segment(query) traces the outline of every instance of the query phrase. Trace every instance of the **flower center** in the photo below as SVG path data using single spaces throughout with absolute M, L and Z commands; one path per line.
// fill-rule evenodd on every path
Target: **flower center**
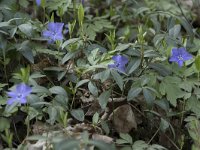
M 179 55 L 178 58 L 179 60 L 183 60 L 183 59 L 182 55 Z
M 23 96 L 22 95 L 20 92 L 17 96 L 17 99 L 19 99 Z
M 116 67 L 119 67 L 120 65 L 120 63 L 116 63 Z

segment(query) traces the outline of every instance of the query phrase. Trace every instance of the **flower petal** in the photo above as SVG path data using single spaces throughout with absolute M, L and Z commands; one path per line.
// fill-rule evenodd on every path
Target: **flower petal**
M 116 68 L 121 72 L 125 72 L 125 66 L 124 65 L 120 65 Z
M 24 83 L 22 83 L 17 85 L 16 86 L 16 91 L 17 95 L 20 94 L 24 95 L 22 96 L 25 97 L 31 93 L 32 89 L 32 88 Z
M 42 37 L 48 38 L 52 38 L 50 37 L 54 36 L 53 32 L 46 30 L 44 31 L 43 31 L 42 35 L 44 36 Z
M 59 33 L 55 35 L 53 39 L 54 41 L 58 40 L 62 40 L 63 38 L 63 37 L 62 33 Z
M 23 93 L 25 91 L 26 85 L 27 84 L 21 83 L 19 84 L 17 84 L 16 87 L 16 93 Z
M 63 29 L 64 23 L 55 23 L 55 27 L 56 25 L 55 30 L 57 33 L 61 33 L 62 35 L 62 31 Z
M 55 32 L 55 28 L 56 26 L 54 22 L 49 22 L 47 26 L 47 28 L 48 30 L 53 32 L 54 30 Z
M 12 105 L 15 101 L 17 99 L 13 98 L 9 98 L 11 99 L 8 99 L 7 103 L 8 105 Z
M 178 63 L 179 67 L 182 67 L 184 62 L 185 61 L 179 60 Z
M 27 84 L 24 90 L 23 95 L 25 97 L 29 95 L 32 91 L 32 88 L 29 86 Z
M 178 48 L 172 48 L 171 55 L 174 56 L 178 56 L 179 55 L 179 51 Z
M 23 104 L 27 103 L 27 99 L 26 98 L 22 98 L 18 101 L 22 104 Z
M 169 60 L 171 62 L 178 62 L 179 59 L 175 56 L 171 56 Z
M 56 33 L 62 33 L 62 28 L 63 30 L 64 23 L 57 23 L 51 22 L 49 23 L 48 24 L 48 30 Z
M 110 64 L 109 63 L 108 68 L 116 68 L 116 65 L 114 64 Z
M 124 56 L 120 55 L 116 55 L 111 58 L 117 63 L 122 64 L 124 65 L 128 63 L 128 58 Z
M 41 2 L 41 0 L 36 0 L 37 7 L 38 6 L 40 6 Z
M 19 94 L 15 91 L 9 91 L 11 92 L 7 92 L 7 94 L 8 96 L 13 98 L 17 97 L 17 94 Z

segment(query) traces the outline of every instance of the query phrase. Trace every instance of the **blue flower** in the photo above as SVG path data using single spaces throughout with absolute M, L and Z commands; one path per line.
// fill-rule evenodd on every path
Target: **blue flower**
M 172 52 L 172 55 L 169 60 L 171 62 L 177 62 L 180 68 L 181 66 L 182 68 L 184 61 L 186 61 L 192 59 L 192 55 L 188 53 L 184 47 L 180 47 L 182 48 L 173 48 L 171 54 Z
M 10 105 L 14 103 L 14 102 L 18 102 L 22 104 L 25 104 L 27 101 L 26 97 L 32 92 L 32 88 L 29 86 L 23 83 L 18 84 L 16 85 L 16 89 L 12 91 L 8 92 L 7 91 L 7 95 L 11 98 L 8 99 L 7 104 Z
M 41 2 L 41 0 L 36 0 L 37 7 L 38 6 L 40 6 Z
M 43 31 L 43 37 L 50 39 L 47 41 L 50 43 L 56 42 L 54 41 L 58 40 L 62 40 L 63 38 L 62 30 L 63 30 L 64 23 L 59 23 L 49 22 L 47 28 L 48 30 Z
M 125 66 L 128 62 L 128 58 L 124 56 L 120 55 L 116 55 L 111 58 L 114 60 L 114 64 L 109 64 L 108 67 L 110 68 L 114 68 L 121 72 L 125 72 Z
M 84 0 L 81 0 L 82 5 L 84 5 Z

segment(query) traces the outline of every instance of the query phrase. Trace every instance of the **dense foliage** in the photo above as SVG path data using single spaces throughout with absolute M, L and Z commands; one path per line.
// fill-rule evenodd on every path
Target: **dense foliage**
M 85 149 L 114 150 L 160 150 L 171 149 L 182 150 L 186 149 L 199 150 L 200 146 L 200 63 L 200 38 L 199 31 L 200 22 L 198 12 L 200 0 L 187 0 L 183 1 L 175 0 L 79 0 L 0 0 L 0 7 L 0 114 L 0 150 L 6 148 L 23 150 L 30 149 L 81 150 Z

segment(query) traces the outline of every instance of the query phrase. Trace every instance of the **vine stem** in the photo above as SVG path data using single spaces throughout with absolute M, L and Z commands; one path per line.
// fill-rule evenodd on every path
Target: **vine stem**
M 159 132 L 160 128 L 161 127 L 159 127 L 154 134 L 150 140 L 149 140 L 148 144 L 152 143 L 151 142 L 157 134 Z
M 181 150 L 169 137 L 165 134 L 164 133 L 165 138 L 166 136 L 167 138 L 171 143 L 177 150 Z

